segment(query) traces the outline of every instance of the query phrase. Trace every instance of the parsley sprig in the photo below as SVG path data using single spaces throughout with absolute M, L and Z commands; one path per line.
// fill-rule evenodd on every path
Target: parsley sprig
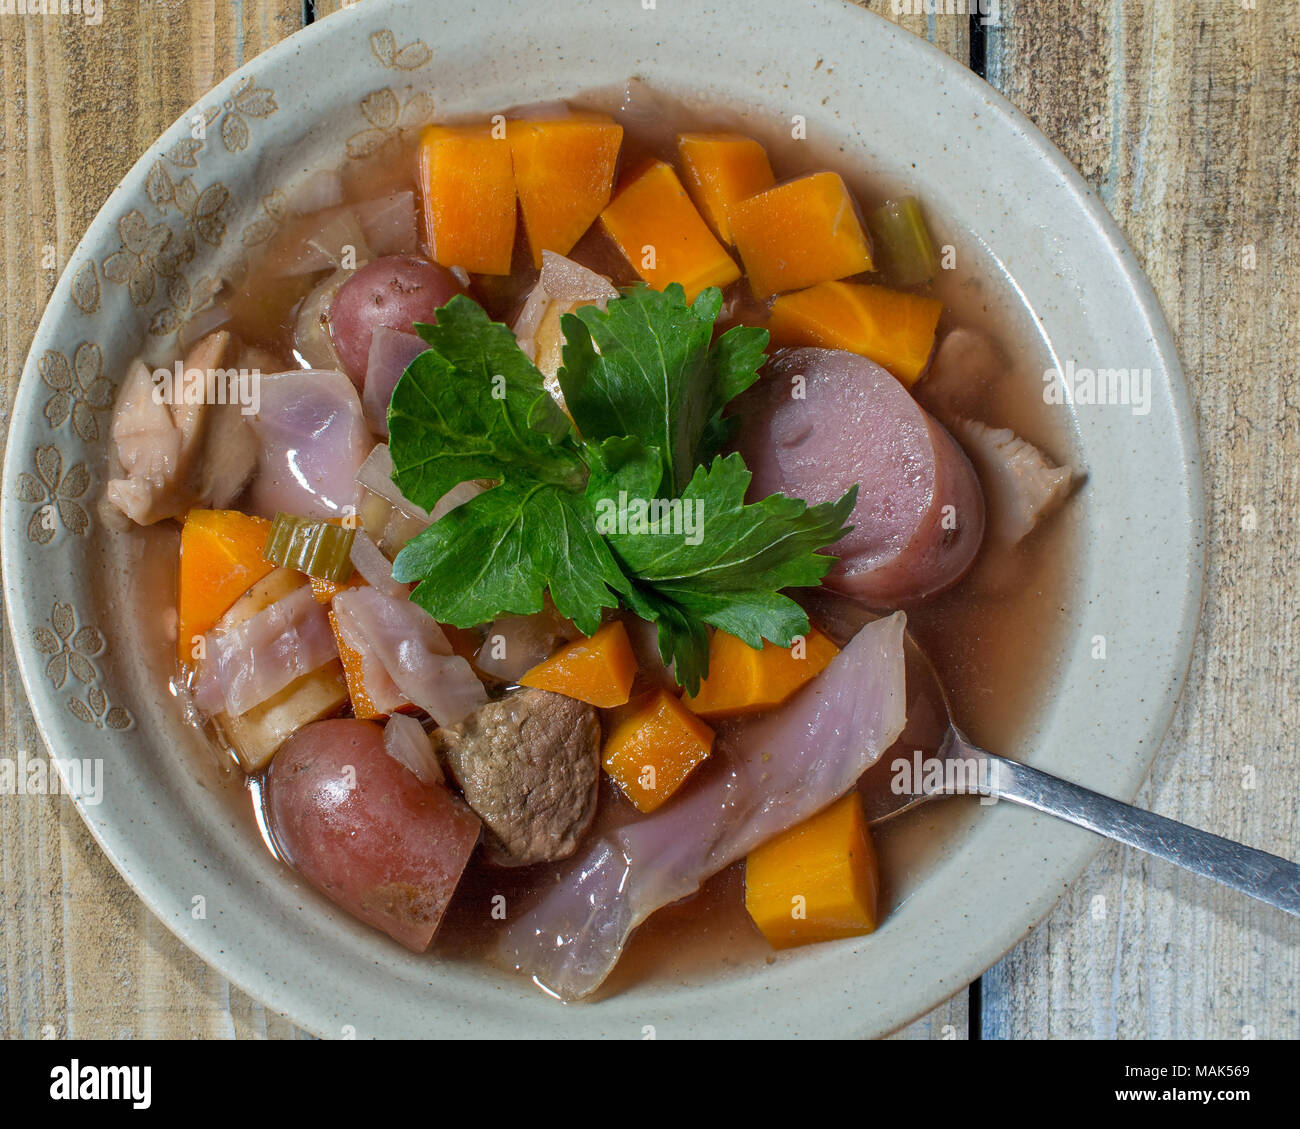
M 739 454 L 720 455 L 736 423 L 723 414 L 729 402 L 757 379 L 768 337 L 765 330 L 738 326 L 712 339 L 722 294 L 710 288 L 689 304 L 676 283 L 661 292 L 636 285 L 602 310 L 588 305 L 561 319 L 565 340 L 559 380 L 572 421 L 546 391 L 542 375 L 518 347 L 513 333 L 460 295 L 437 312 L 437 324 L 416 327 L 430 347 L 413 361 L 395 388 L 388 417 L 395 483 L 409 500 L 429 510 L 453 486 L 470 479 L 492 479 L 497 485 L 455 509 L 408 543 L 394 562 L 395 579 L 418 583 L 411 597 L 439 621 L 467 628 L 503 615 L 539 612 L 548 590 L 556 609 L 589 635 L 599 627 L 602 609 L 621 605 L 657 625 L 660 653 L 688 692 L 695 692 L 708 667 L 707 625 L 722 628 L 758 648 L 765 638 L 785 647 L 809 628 L 805 612 L 781 590 L 818 585 L 835 559 L 817 551 L 842 537 L 857 491 L 816 506 L 778 494 L 746 505 L 750 475 Z M 649 529 L 626 512 L 654 500 L 689 507 L 701 524 L 693 531 L 666 521 Z

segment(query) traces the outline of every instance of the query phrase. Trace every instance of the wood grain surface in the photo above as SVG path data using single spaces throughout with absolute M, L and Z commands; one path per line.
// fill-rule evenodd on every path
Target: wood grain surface
M 1295 370 L 1300 323 L 1300 7 L 1291 4 L 1124 2 L 1062 4 L 1069 17 L 1043 19 L 1044 4 L 1002 0 L 1003 29 L 991 40 L 987 74 L 1082 170 L 1125 231 L 1172 324 L 1197 412 L 1206 492 L 1208 535 L 1206 597 L 1198 642 L 1177 716 L 1137 801 L 1142 806 L 1286 857 L 1300 857 L 1300 643 L 1295 578 L 1300 567 L 1300 394 Z M 985 1037 L 1297 1038 L 1300 1034 L 1300 921 L 1139 853 L 1107 846 L 1043 926 L 983 979 L 981 1030 Z
M 1138 801 L 1155 810 L 1284 855 L 1298 854 L 1300 649 L 1294 591 L 1300 560 L 1300 400 L 1294 368 L 1300 330 L 1300 252 L 1291 236 L 1300 222 L 1300 7 L 1270 0 L 1000 0 L 997 21 L 974 34 L 968 14 L 924 13 L 925 3 L 873 0 L 867 5 L 966 63 L 982 57 L 989 80 L 1030 115 L 1094 185 L 1133 243 L 1174 327 L 1198 412 L 1206 478 L 1209 536 L 1206 608 L 1181 709 Z M 58 274 L 41 268 L 49 247 L 62 266 L 113 186 L 161 131 L 226 73 L 303 25 L 338 10 L 341 0 L 146 0 L 130 5 L 111 1 L 94 35 L 70 21 L 0 17 L 1 358 L 0 410 L 4 423 L 36 324 Z M 1300 927 L 1291 919 L 1133 852 L 1107 847 L 1044 924 L 978 983 L 904 1031 L 899 1038 L 1300 1036 Z M 8 1037 L 294 1037 L 301 1034 L 189 953 L 134 897 L 61 797 L 0 797 L 0 1030 Z M 4 629 L 0 644 L 0 756 L 40 747 Z

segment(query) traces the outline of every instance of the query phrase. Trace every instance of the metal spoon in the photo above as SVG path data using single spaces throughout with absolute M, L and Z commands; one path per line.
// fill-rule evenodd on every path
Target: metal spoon
M 936 796 L 967 794 L 1008 801 L 1040 811 L 1167 860 L 1179 866 L 1215 880 L 1294 915 L 1300 916 L 1300 865 L 1121 802 L 973 745 L 952 722 L 949 703 L 941 682 L 927 656 L 907 632 L 905 650 L 908 702 L 907 723 L 897 742 L 862 776 L 859 786 L 869 824 L 878 824 Z M 820 590 L 808 600 L 809 612 L 833 635 L 849 635 L 876 616 L 852 602 Z M 910 774 L 910 788 L 899 789 L 900 781 Z

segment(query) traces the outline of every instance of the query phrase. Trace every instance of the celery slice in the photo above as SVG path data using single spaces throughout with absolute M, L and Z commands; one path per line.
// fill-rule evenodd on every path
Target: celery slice
M 350 554 L 356 530 L 328 522 L 298 517 L 281 512 L 276 515 L 263 552 L 264 558 L 279 566 L 297 570 L 315 578 L 341 583 L 349 579 L 354 570 Z
M 938 260 L 918 201 L 912 197 L 901 197 L 887 202 L 869 217 L 868 224 L 874 239 L 874 247 L 886 277 L 894 285 L 911 286 L 930 281 L 938 270 Z

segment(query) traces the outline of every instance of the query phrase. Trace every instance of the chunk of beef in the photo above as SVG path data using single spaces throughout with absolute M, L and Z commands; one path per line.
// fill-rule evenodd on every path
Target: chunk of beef
M 564 859 L 573 853 L 592 822 L 596 808 L 599 762 L 600 725 L 595 710 L 585 703 L 544 690 L 526 688 L 484 705 L 456 726 L 435 731 L 434 741 L 469 804 L 485 823 L 485 847 L 491 861 L 506 867 Z

